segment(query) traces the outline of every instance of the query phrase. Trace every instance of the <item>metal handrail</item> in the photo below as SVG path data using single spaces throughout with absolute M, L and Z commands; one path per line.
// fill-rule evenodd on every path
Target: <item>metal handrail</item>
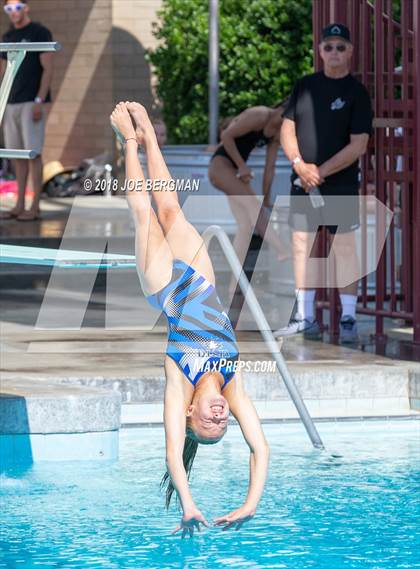
M 30 51 L 34 52 L 39 51 L 59 51 L 62 47 L 59 42 L 6 42 L 0 42 L 0 51 L 8 51 L 6 52 L 15 51 Z
M 24 150 L 8 149 L 4 149 L 0 148 L 0 157 L 8 159 L 32 159 L 36 157 L 37 153 L 33 150 Z
M 239 284 L 245 299 L 254 318 L 264 340 L 275 361 L 280 374 L 314 447 L 320 449 L 325 448 L 311 417 L 290 373 L 286 363 L 281 353 L 267 320 L 249 281 L 244 272 L 234 249 L 227 235 L 220 226 L 212 225 L 205 230 L 202 236 L 207 246 L 213 237 L 216 237 Z

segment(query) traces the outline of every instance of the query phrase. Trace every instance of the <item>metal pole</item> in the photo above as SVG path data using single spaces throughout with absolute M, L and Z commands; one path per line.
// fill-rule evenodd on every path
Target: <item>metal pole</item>
M 320 449 L 324 449 L 324 446 L 305 404 L 292 378 L 269 325 L 252 288 L 242 268 L 238 258 L 227 235 L 220 226 L 212 225 L 205 230 L 202 236 L 207 246 L 213 236 L 217 238 L 228 261 L 235 277 L 238 281 L 245 299 L 250 309 L 267 346 L 275 360 L 279 371 L 282 377 L 288 391 L 308 434 L 313 446 Z
M 213 145 L 217 144 L 218 134 L 218 95 L 219 73 L 219 49 L 218 26 L 218 0 L 210 0 L 209 25 L 209 144 Z
M 420 144 L 419 140 L 420 132 L 420 63 L 418 55 L 420 47 L 420 8 L 418 2 L 415 2 L 413 12 L 413 21 L 414 37 L 413 56 L 414 60 L 412 65 L 414 81 L 414 99 L 413 103 L 414 109 L 413 141 L 415 147 L 413 161 L 414 176 L 413 189 L 413 272 L 413 281 L 412 285 L 413 295 L 413 321 L 414 343 L 420 344 L 420 268 L 419 264 L 420 252 L 420 155 Z M 404 160 L 404 167 L 408 169 L 408 160 Z M 408 137 L 407 130 L 404 133 L 404 137 Z

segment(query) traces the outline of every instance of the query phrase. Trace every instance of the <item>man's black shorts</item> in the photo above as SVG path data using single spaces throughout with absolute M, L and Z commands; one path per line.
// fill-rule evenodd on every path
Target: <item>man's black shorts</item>
M 338 233 L 345 233 L 354 231 L 360 226 L 359 203 L 359 191 L 358 187 L 322 188 L 321 193 L 326 205 L 314 209 L 309 196 L 301 187 L 292 184 L 290 195 L 290 205 L 288 222 L 292 230 L 304 232 L 316 232 L 320 226 L 326 226 L 329 232 L 333 234 Z

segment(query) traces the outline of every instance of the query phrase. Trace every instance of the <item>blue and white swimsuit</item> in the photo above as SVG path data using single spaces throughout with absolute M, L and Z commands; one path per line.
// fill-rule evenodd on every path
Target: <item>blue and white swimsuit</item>
M 234 367 L 239 355 L 235 334 L 230 321 L 223 308 L 214 286 L 192 267 L 179 259 L 174 259 L 172 277 L 168 284 L 155 294 L 145 296 L 150 304 L 164 312 L 168 322 L 168 341 L 166 353 L 178 364 L 187 378 L 194 386 L 202 375 L 208 371 L 217 371 L 223 374 L 224 380 L 222 390 L 235 374 Z

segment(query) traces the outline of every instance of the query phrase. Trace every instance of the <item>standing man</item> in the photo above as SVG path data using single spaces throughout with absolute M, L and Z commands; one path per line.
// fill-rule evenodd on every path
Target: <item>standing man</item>
M 372 132 L 372 110 L 370 98 L 366 88 L 349 73 L 353 49 L 348 28 L 343 25 L 334 23 L 323 29 L 319 50 L 323 65 L 322 71 L 304 77 L 295 84 L 281 129 L 281 144 L 293 168 L 289 220 L 292 231 L 292 239 L 297 300 L 297 313 L 287 326 L 275 332 L 275 336 L 285 336 L 301 332 L 308 338 L 319 338 L 321 334 L 319 325 L 315 319 L 314 304 L 316 289 L 313 278 L 307 280 L 307 260 L 310 255 L 308 248 L 314 242 L 315 234 L 319 226 L 326 225 L 334 240 L 336 273 L 350 282 L 358 272 L 358 259 L 356 251 L 355 231 L 359 226 L 359 159 L 366 151 L 369 137 Z M 340 324 L 340 336 L 343 343 L 357 342 L 356 308 L 358 280 L 340 290 L 342 313 Z M 317 207 L 312 193 L 320 192 L 323 206 Z M 330 196 L 347 196 L 341 200 Z M 331 217 L 337 223 L 331 226 Z
M 51 102 L 50 87 L 53 69 L 53 52 L 27 52 L 13 83 L 3 121 L 5 144 L 7 149 L 17 149 L 34 150 L 37 154 L 36 158 L 30 160 L 18 159 L 14 161 L 16 175 L 18 186 L 18 198 L 15 207 L 7 212 L 0 213 L 0 219 L 8 219 L 15 218 L 20 221 L 30 221 L 39 217 L 39 203 L 42 186 L 42 151 L 44 140 L 46 115 L 45 104 Z M 53 41 L 51 32 L 45 27 L 30 20 L 27 0 L 4 0 L 4 10 L 11 22 L 11 27 L 4 35 L 2 41 L 7 43 L 22 42 L 49 42 Z M 29 210 L 25 210 L 25 190 L 28 179 L 28 175 L 34 194 L 33 202 Z M 1 77 L 3 77 L 6 67 L 7 53 L 1 52 Z

